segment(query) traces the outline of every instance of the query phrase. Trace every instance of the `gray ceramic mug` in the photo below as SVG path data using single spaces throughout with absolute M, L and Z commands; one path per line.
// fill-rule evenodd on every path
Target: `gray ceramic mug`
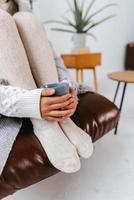
M 55 90 L 55 92 L 53 96 L 61 96 L 66 94 L 69 93 L 69 83 L 53 83 L 49 84 L 46 84 L 41 87 L 46 88 L 54 88 Z

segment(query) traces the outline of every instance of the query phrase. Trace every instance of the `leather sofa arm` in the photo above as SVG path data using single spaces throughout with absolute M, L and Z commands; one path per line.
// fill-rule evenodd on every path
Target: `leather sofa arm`
M 88 133 L 91 137 L 93 142 L 97 141 L 99 139 L 115 127 L 118 121 L 120 114 L 118 109 L 116 105 L 103 96 L 102 95 L 91 92 L 89 94 L 89 92 L 79 96 L 80 100 L 79 106 L 78 107 L 75 113 L 72 118 L 72 119 L 77 125 Z
M 51 164 L 48 159 L 46 154 L 33 132 L 32 125 L 29 119 L 25 119 L 22 127 L 13 146 L 13 147 L 6 164 L 1 177 L 0 178 L 0 199 L 1 199 L 15 192 L 16 191 L 29 186 L 57 173 L 59 172 Z M 115 127 L 119 117 L 119 110 L 114 104 L 104 97 L 98 94 L 88 92 L 79 96 L 80 101 L 77 109 L 75 113 L 72 117 L 73 121 L 80 127 L 86 131 L 87 133 L 91 135 L 93 142 L 99 139 L 109 131 Z

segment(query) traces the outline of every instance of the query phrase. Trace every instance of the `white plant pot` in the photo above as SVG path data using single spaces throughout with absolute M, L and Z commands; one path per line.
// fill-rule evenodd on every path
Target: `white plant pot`
M 74 46 L 74 48 L 85 48 L 86 46 L 86 34 L 81 33 L 77 33 L 73 35 L 72 39 Z

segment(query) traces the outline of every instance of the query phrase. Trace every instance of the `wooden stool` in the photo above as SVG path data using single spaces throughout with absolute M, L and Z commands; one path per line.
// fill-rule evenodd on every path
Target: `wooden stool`
M 121 113 L 123 103 L 126 90 L 127 83 L 134 83 L 134 71 L 124 71 L 120 72 L 115 72 L 108 74 L 108 77 L 113 80 L 118 82 L 114 98 L 113 102 L 115 103 L 116 99 L 119 89 L 121 82 L 124 84 L 122 95 L 120 103 L 119 110 Z M 115 129 L 115 133 L 113 134 L 117 134 L 117 131 L 119 122 L 119 120 Z
M 93 70 L 93 74 L 94 82 L 95 91 L 98 92 L 98 86 L 96 72 L 96 67 L 100 65 L 101 65 L 101 53 L 89 53 L 83 54 L 79 53 L 81 54 L 62 54 L 61 56 L 67 68 L 72 69 L 76 69 L 76 81 L 80 83 L 81 82 L 83 82 L 83 71 L 84 69 L 88 69 Z

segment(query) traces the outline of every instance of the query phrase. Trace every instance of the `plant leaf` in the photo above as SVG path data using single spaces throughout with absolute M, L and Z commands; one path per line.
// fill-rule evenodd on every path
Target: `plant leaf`
M 110 4 L 106 5 L 95 12 L 89 16 L 87 20 L 89 21 L 89 20 L 95 16 L 100 13 L 104 10 L 108 8 L 113 6 L 117 6 L 117 4 Z
M 74 13 L 76 24 L 77 26 L 79 24 L 80 18 L 79 8 L 77 2 L 77 0 L 74 0 Z
M 76 32 L 81 32 L 82 22 L 82 12 L 79 7 L 79 3 L 78 5 L 77 0 L 73 0 L 74 2 L 74 12 L 73 12 L 75 24 L 75 29 L 78 31 Z
M 90 10 L 97 0 L 90 0 L 90 4 L 88 6 L 86 10 L 84 6 L 86 1 L 87 0 L 80 0 L 82 1 L 74 0 L 67 0 L 67 1 L 69 8 L 70 11 L 73 17 L 73 20 L 69 20 L 71 19 L 66 15 L 61 17 L 64 19 L 60 20 L 50 20 L 43 23 L 55 23 L 63 25 L 63 28 L 52 28 L 52 30 L 59 31 L 69 32 L 73 33 L 77 32 L 78 33 L 86 33 L 91 29 L 97 26 L 107 20 L 115 16 L 116 15 L 113 15 L 106 17 L 99 21 L 94 21 L 94 17 L 98 14 L 100 13 L 107 8 L 113 6 L 118 5 L 116 4 L 108 4 L 102 7 L 96 11 L 90 14 L 90 17 L 89 14 Z M 64 27 L 64 26 L 68 26 L 66 30 Z M 70 31 L 69 29 L 70 26 Z M 89 32 L 88 34 L 90 34 Z
M 92 0 L 88 7 L 87 8 L 86 13 L 85 11 L 84 19 L 86 19 L 86 17 L 87 17 L 89 12 L 94 4 L 95 4 L 96 0 Z
M 77 33 L 75 31 L 67 30 L 68 29 L 56 28 L 52 28 L 50 29 L 54 31 L 66 32 L 73 33 Z
M 74 5 L 76 12 L 79 11 L 79 7 L 77 1 L 78 0 L 74 0 Z
M 43 23 L 49 24 L 50 23 L 55 23 L 67 26 L 73 26 L 71 27 L 75 28 L 75 25 L 72 23 L 70 23 L 72 22 L 67 19 L 66 17 L 66 20 L 68 20 L 67 23 L 59 20 L 49 20 Z
M 54 23 L 56 23 L 64 25 L 70 25 L 62 21 L 58 20 L 49 20 L 47 21 L 42 22 L 45 24 Z
M 63 19 L 71 26 L 75 28 L 76 26 L 77 25 L 73 24 L 72 20 L 71 22 L 70 19 L 64 16 L 63 15 Z
M 95 23 L 94 23 L 85 30 L 85 32 L 87 32 L 93 28 L 108 20 L 116 16 L 117 15 L 111 15 L 107 17 Z

